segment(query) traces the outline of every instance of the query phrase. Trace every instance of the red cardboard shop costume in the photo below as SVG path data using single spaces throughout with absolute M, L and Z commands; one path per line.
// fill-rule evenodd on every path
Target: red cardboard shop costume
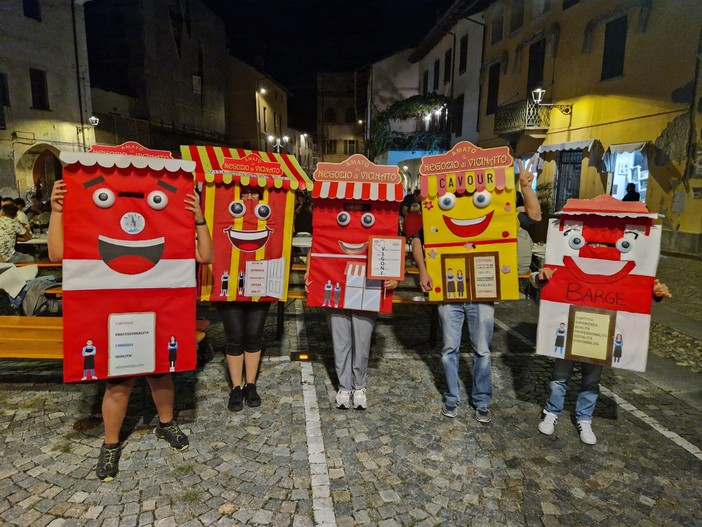
M 214 264 L 201 266 L 198 287 L 199 298 L 204 301 L 256 301 L 268 302 L 285 300 L 287 296 L 295 201 L 295 191 L 312 188 L 312 183 L 293 155 L 209 146 L 181 146 L 182 158 L 195 160 L 197 181 L 203 183 L 201 205 L 212 236 L 215 253 Z M 262 196 L 254 207 L 241 199 L 243 189 L 254 188 Z
M 648 212 L 644 203 L 620 201 L 610 196 L 604 195 L 591 199 L 569 199 L 557 217 L 549 221 L 545 267 L 557 270 L 542 289 L 537 340 L 537 353 L 554 357 L 636 371 L 645 371 L 647 357 L 653 285 L 660 252 L 660 226 L 654 224 L 657 214 Z
M 307 305 L 389 313 L 392 308 L 392 293 L 383 289 L 382 280 L 369 278 L 369 244 L 372 237 L 396 237 L 398 226 L 397 204 L 404 198 L 399 167 L 376 165 L 360 154 L 356 154 L 341 163 L 319 163 L 315 173 L 313 228 L 314 234 L 310 253 L 311 257 Z M 404 258 L 404 242 L 401 257 Z
M 170 152 L 150 150 L 130 141 L 118 147 L 94 146 L 89 153 L 62 152 L 60 156 L 66 188 L 64 222 L 63 282 L 64 380 L 68 382 L 174 371 L 193 370 L 196 365 L 195 328 L 195 239 L 192 216 L 184 207 L 184 198 L 193 191 L 193 162 L 173 159 Z

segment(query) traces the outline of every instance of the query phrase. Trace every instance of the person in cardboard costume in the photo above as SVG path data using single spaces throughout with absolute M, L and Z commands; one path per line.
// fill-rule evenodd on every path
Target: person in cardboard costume
M 580 439 L 587 444 L 595 444 L 597 440 L 591 425 L 599 390 L 599 380 L 604 366 L 645 371 L 652 301 L 671 296 L 667 287 L 654 279 L 660 251 L 660 226 L 654 224 L 657 214 L 650 213 L 643 203 L 621 202 L 610 196 L 604 195 L 591 199 L 569 199 L 560 213 L 560 218 L 550 219 L 544 268 L 534 275 L 536 285 L 542 286 L 536 353 L 556 357 L 550 384 L 551 391 L 538 430 L 550 436 L 563 409 L 566 390 L 575 365 L 580 364 L 582 379 L 575 411 Z M 554 347 L 553 340 L 554 330 L 559 332 Z M 624 339 L 627 343 L 627 353 L 623 353 Z
M 398 223 L 397 207 L 403 196 L 399 167 L 375 165 L 359 153 L 340 163 L 319 163 L 315 175 L 312 246 L 307 260 L 308 268 L 305 278 L 308 306 L 328 307 L 327 314 L 334 348 L 335 366 L 339 384 L 335 405 L 340 409 L 355 408 L 364 410 L 367 406 L 366 381 L 371 338 L 378 312 L 390 313 L 392 308 L 392 290 L 398 286 L 397 280 L 370 278 L 369 246 L 373 237 L 397 237 Z M 404 260 L 404 249 L 399 257 Z
M 118 147 L 94 147 L 88 154 L 63 152 L 59 158 L 64 162 L 64 178 L 55 182 L 51 196 L 51 218 L 48 237 L 49 258 L 53 261 L 63 261 L 64 380 L 69 381 L 87 379 L 86 370 L 95 370 L 92 377 L 108 378 L 101 408 L 106 432 L 95 472 L 102 482 L 116 478 L 121 450 L 119 434 L 137 375 L 146 374 L 160 420 L 153 432 L 176 450 L 186 450 L 190 443 L 173 419 L 174 388 L 170 370 L 168 343 L 171 335 L 181 334 L 180 370 L 195 369 L 195 262 L 210 262 L 213 257 L 211 241 L 193 188 L 192 167 L 172 158 L 169 152 L 147 150 L 134 142 Z
M 211 230 L 216 255 L 213 265 L 201 267 L 198 291 L 200 300 L 213 302 L 223 322 L 227 341 L 225 350 L 231 386 L 227 407 L 231 411 L 242 411 L 245 403 L 252 408 L 262 404 L 256 383 L 263 346 L 264 325 L 272 302 L 285 301 L 287 294 L 292 243 L 296 190 L 310 189 L 313 185 L 293 155 L 209 146 L 181 146 L 182 158 L 196 161 L 196 178 L 202 185 L 202 206 Z
M 420 169 L 420 187 L 423 200 L 423 230 L 412 241 L 413 256 L 418 265 L 421 289 L 429 294 L 429 299 L 442 301 L 438 308 L 443 337 L 442 360 L 447 388 L 443 396 L 442 415 L 451 418 L 456 417 L 460 396 L 458 368 L 463 327 L 467 322 L 473 351 L 473 382 L 470 399 L 477 421 L 484 423 L 490 422 L 492 389 L 490 348 L 494 329 L 494 301 L 519 298 L 518 286 L 516 189 L 512 157 L 506 147 L 482 149 L 468 142 L 460 142 L 445 154 L 423 157 Z M 527 215 L 534 220 L 540 219 L 540 207 L 531 187 L 532 174 L 523 169 L 520 173 L 520 187 L 524 196 Z

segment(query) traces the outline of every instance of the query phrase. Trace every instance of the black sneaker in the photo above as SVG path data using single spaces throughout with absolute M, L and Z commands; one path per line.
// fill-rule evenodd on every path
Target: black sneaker
M 99 480 L 106 482 L 112 481 L 117 475 L 119 471 L 119 467 L 118 466 L 121 453 L 121 447 L 118 443 L 116 446 L 109 447 L 103 444 L 101 448 L 96 468 L 96 474 Z
M 183 433 L 175 422 L 176 421 L 172 421 L 165 425 L 157 425 L 154 430 L 154 434 L 158 437 L 167 441 L 171 449 L 178 451 L 183 451 L 189 449 L 189 441 L 187 436 Z
M 262 402 L 260 397 L 257 392 L 255 384 L 251 383 L 247 383 L 244 387 L 243 391 L 244 393 L 244 397 L 248 406 L 252 407 L 256 407 L 260 406 Z
M 237 412 L 243 410 L 243 393 L 241 387 L 236 387 L 231 390 L 228 403 L 228 408 L 230 411 Z

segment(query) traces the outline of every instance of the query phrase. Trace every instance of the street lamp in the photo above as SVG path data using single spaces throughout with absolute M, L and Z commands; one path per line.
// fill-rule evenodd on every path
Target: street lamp
M 79 142 L 82 136 L 83 149 L 87 150 L 88 148 L 86 143 L 85 130 L 92 128 L 97 127 L 99 123 L 99 119 L 96 115 L 91 115 L 88 119 L 88 125 L 82 125 L 76 126 L 76 132 Z
M 271 135 L 269 135 L 267 139 L 272 145 L 276 150 L 277 153 L 280 153 L 280 149 L 289 142 L 289 137 L 286 135 L 281 138 Z
M 542 86 L 538 86 L 531 92 L 531 96 L 534 103 L 538 107 L 544 106 L 545 107 L 550 107 L 558 109 L 563 115 L 572 115 L 572 105 L 558 105 L 550 103 L 543 103 L 544 97 L 547 91 Z

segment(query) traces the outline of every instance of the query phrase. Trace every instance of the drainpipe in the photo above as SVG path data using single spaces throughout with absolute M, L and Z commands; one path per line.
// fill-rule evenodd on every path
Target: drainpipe
M 79 118 L 80 126 L 80 135 L 82 135 L 83 148 L 87 151 L 87 146 L 85 138 L 84 116 L 83 105 L 83 96 L 82 94 L 83 90 L 81 85 L 79 57 L 78 50 L 78 44 L 76 20 L 75 5 L 74 1 L 71 1 L 71 12 L 74 47 L 74 53 L 76 68 L 76 79 L 78 91 Z

